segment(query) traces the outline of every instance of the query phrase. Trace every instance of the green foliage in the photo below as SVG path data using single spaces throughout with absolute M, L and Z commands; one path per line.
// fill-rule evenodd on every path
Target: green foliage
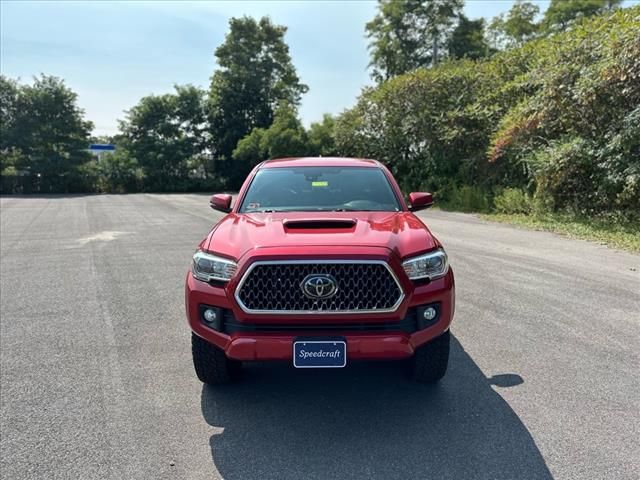
M 208 130 L 206 93 L 196 86 L 175 86 L 176 93 L 157 96 L 153 95 L 142 98 L 139 103 L 127 112 L 126 118 L 120 125 L 122 134 L 120 147 L 125 149 L 128 155 L 143 171 L 146 178 L 145 189 L 156 191 L 178 191 L 184 189 L 189 182 L 190 164 L 193 159 L 203 155 L 209 143 Z
M 23 155 L 21 151 L 12 147 L 0 149 L 0 175 L 6 176 L 10 176 L 17 175 L 18 172 L 16 166 L 21 160 Z
M 22 85 L 3 76 L 0 77 L 0 99 L 2 119 L 0 130 L 0 155 L 2 159 L 2 169 L 12 167 L 14 171 L 37 176 L 65 175 L 69 177 L 77 174 L 77 168 L 90 159 L 87 152 L 89 133 L 93 125 L 83 119 L 83 111 L 77 106 L 77 95 L 64 85 L 63 81 L 55 77 L 42 75 L 34 79 L 33 85 Z
M 488 194 L 484 189 L 475 186 L 465 185 L 458 187 L 452 184 L 440 191 L 437 197 L 439 206 L 447 210 L 454 210 L 464 212 L 488 212 L 490 209 Z
M 379 0 L 378 13 L 374 19 L 365 25 L 366 34 L 370 41 L 372 75 L 375 80 L 382 81 L 418 68 L 438 63 L 440 55 L 438 49 L 446 43 L 455 19 L 462 12 L 463 0 Z
M 532 200 L 529 194 L 521 189 L 517 188 L 507 188 L 502 191 L 502 193 L 494 197 L 495 211 L 508 214 L 529 214 L 532 210 Z
M 500 173 L 499 166 L 487 163 L 485 153 L 490 135 L 512 94 L 510 88 L 500 86 L 520 72 L 520 66 L 510 65 L 498 60 L 494 63 L 481 63 L 466 60 L 444 64 L 437 68 L 419 70 L 384 83 L 377 88 L 364 91 L 355 107 L 341 116 L 337 123 L 336 141 L 338 149 L 342 154 L 376 158 L 387 164 L 405 189 L 426 188 L 437 191 L 453 180 L 458 183 L 490 187 Z
M 640 99 L 640 8 L 632 8 L 594 18 L 575 25 L 572 30 L 532 45 L 536 54 L 527 77 L 529 93 L 506 113 L 493 136 L 489 153 L 491 160 L 504 165 L 521 166 L 529 181 L 536 186 L 536 196 L 553 198 L 555 208 L 590 214 L 613 210 L 640 211 L 637 186 L 639 154 L 638 127 Z
M 213 143 L 213 150 L 221 174 L 229 177 L 230 186 L 237 187 L 247 173 L 245 166 L 235 164 L 232 159 L 232 153 L 240 140 L 256 128 L 268 128 L 274 119 L 274 113 L 279 103 L 283 102 L 295 106 L 299 104 L 301 96 L 309 88 L 300 82 L 290 58 L 288 47 L 284 40 L 286 27 L 273 24 L 269 18 L 264 17 L 258 21 L 248 17 L 230 19 L 230 30 L 227 34 L 224 43 L 217 48 L 215 52 L 219 67 L 213 75 L 209 94 L 210 110 L 210 127 Z
M 489 28 L 495 44 L 495 48 L 504 46 L 511 47 L 519 45 L 534 37 L 539 30 L 539 26 L 535 21 L 540 10 L 538 6 L 530 2 L 526 2 L 522 0 L 517 0 L 506 15 L 502 14 L 494 18 L 491 23 Z
M 306 131 L 297 117 L 295 108 L 287 104 L 282 104 L 276 111 L 274 120 L 270 127 L 265 130 L 261 144 L 268 158 L 279 158 L 289 156 L 293 157 L 298 156 L 304 156 L 308 154 L 308 139 Z
M 600 13 L 606 9 L 611 9 L 621 4 L 624 0 L 551 0 L 550 4 L 545 13 L 542 24 L 545 29 L 551 31 L 564 30 L 575 20 L 579 18 L 591 16 Z
M 93 190 L 99 193 L 123 193 L 139 191 L 143 188 L 144 174 L 143 170 L 139 166 L 135 159 L 129 156 L 129 152 L 122 149 L 116 149 L 116 152 L 104 154 L 100 159 L 95 159 L 84 166 L 83 173 L 89 178 L 93 180 Z
M 315 122 L 311 124 L 308 131 L 309 147 L 309 151 L 311 155 L 325 157 L 338 155 L 335 136 L 336 126 L 336 122 L 335 118 L 328 114 L 325 114 L 321 122 Z
M 234 161 L 244 166 L 245 169 L 250 169 L 258 163 L 267 159 L 287 157 L 304 156 L 309 153 L 309 142 L 306 131 L 297 117 L 295 108 L 283 102 L 275 112 L 274 121 L 268 129 L 257 128 L 239 142 L 233 153 Z
M 623 118 L 620 129 L 609 132 L 606 137 L 606 143 L 599 153 L 599 163 L 605 173 L 602 185 L 602 191 L 604 198 L 609 199 L 618 211 L 629 212 L 635 212 L 636 216 L 640 218 L 640 157 L 640 104 Z
M 405 190 L 428 189 L 437 193 L 440 200 L 453 204 L 485 206 L 469 192 L 460 193 L 462 184 L 477 188 L 478 199 L 483 195 L 488 206 L 492 197 L 486 193 L 506 188 L 516 188 L 536 194 L 527 209 L 541 211 L 554 209 L 582 214 L 603 214 L 614 211 L 627 215 L 640 211 L 639 193 L 640 57 L 640 7 L 616 11 L 575 23 L 571 30 L 496 54 L 487 60 L 446 62 L 436 68 L 419 69 L 364 90 L 355 106 L 342 114 L 336 121 L 335 135 L 337 151 L 343 154 L 376 158 L 389 166 Z
M 251 133 L 239 141 L 236 148 L 233 153 L 233 159 L 236 164 L 243 165 L 243 169 L 249 168 L 267 159 L 267 152 L 262 148 L 264 136 L 266 129 L 260 128 L 254 128 Z
M 16 161 L 15 155 L 20 152 L 16 146 L 17 136 L 16 126 L 18 122 L 18 117 L 22 114 L 18 110 L 21 94 L 21 90 L 19 84 L 14 80 L 1 75 L 0 76 L 0 158 L 2 160 L 2 167 L 3 169 L 11 165 L 15 165 Z
M 491 50 L 485 38 L 484 23 L 484 19 L 470 20 L 463 15 L 460 15 L 458 24 L 451 34 L 447 44 L 448 48 L 449 56 L 454 59 L 464 58 L 477 59 L 489 56 Z

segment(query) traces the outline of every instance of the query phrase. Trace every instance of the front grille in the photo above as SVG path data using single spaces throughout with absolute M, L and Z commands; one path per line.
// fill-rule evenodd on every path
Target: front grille
M 252 264 L 241 280 L 236 293 L 236 299 L 243 310 L 249 313 L 379 313 L 395 311 L 405 297 L 397 280 L 386 263 L 381 261 L 292 261 L 290 262 L 257 262 Z M 337 290 L 331 298 L 320 299 L 309 298 L 303 291 L 301 284 L 309 275 L 326 275 L 335 280 Z

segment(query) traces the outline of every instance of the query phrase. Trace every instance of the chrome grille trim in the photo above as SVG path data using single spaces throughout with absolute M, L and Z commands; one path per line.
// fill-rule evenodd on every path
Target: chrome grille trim
M 395 273 L 386 261 L 378 260 L 338 260 L 324 259 L 320 260 L 312 259 L 306 260 L 285 260 L 259 261 L 253 262 L 245 272 L 235 289 L 234 297 L 243 312 L 251 314 L 273 314 L 296 315 L 332 315 L 386 313 L 393 313 L 398 309 L 405 297 L 405 293 Z M 240 293 L 248 277 L 255 268 L 262 265 L 287 265 L 290 264 L 324 264 L 328 265 L 357 264 L 380 265 L 384 266 L 395 283 L 400 293 L 395 303 L 389 308 L 384 309 L 340 310 L 272 310 L 250 309 L 243 303 L 240 297 Z

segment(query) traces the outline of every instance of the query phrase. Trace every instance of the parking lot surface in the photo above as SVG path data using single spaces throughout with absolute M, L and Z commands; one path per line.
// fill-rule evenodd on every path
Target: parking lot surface
M 224 388 L 203 387 L 192 372 L 189 333 L 184 316 L 183 283 L 194 247 L 221 215 L 209 209 L 207 195 L 140 195 L 8 197 L 0 198 L 0 303 L 0 477 L 8 479 L 328 479 L 638 479 L 640 466 L 640 256 L 614 250 L 601 245 L 486 222 L 469 215 L 431 211 L 419 214 L 446 246 L 457 280 L 457 305 L 450 370 L 440 386 L 430 387 L 408 383 L 398 364 L 353 364 L 342 370 L 294 370 L 290 365 L 249 365 L 244 382 Z

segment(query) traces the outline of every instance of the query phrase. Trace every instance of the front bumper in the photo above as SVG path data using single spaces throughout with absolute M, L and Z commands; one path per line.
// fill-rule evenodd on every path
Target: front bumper
M 454 277 L 451 268 L 445 277 L 422 285 L 408 283 L 404 285 L 405 297 L 397 311 L 391 314 L 309 315 L 292 315 L 280 316 L 272 314 L 248 315 L 239 309 L 231 292 L 220 286 L 214 286 L 194 279 L 189 271 L 187 275 L 185 294 L 186 312 L 189 325 L 194 333 L 225 351 L 228 357 L 242 361 L 263 360 L 292 360 L 292 342 L 299 336 L 344 337 L 347 345 L 347 358 L 351 360 L 400 359 L 412 356 L 416 348 L 437 337 L 449 329 L 454 314 L 455 296 Z M 215 306 L 228 312 L 235 323 L 246 328 L 229 328 L 219 331 L 206 325 L 201 316 L 202 305 Z M 437 320 L 425 328 L 407 328 L 406 320 L 416 308 L 428 304 L 438 304 L 439 310 Z M 355 325 L 353 330 L 341 328 L 332 329 L 329 324 Z M 360 327 L 374 324 L 374 328 Z M 397 323 L 398 329 L 392 326 Z

